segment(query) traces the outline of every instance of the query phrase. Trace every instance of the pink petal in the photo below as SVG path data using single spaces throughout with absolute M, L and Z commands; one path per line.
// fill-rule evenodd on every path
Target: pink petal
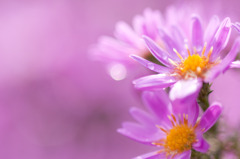
M 230 51 L 225 57 L 222 61 L 221 63 L 209 70 L 209 71 L 206 76 L 205 82 L 211 82 L 221 73 L 226 71 L 230 66 L 232 62 L 235 58 L 240 49 L 240 38 L 237 38 L 234 43 L 231 50 Z
M 152 90 L 157 90 L 168 87 L 169 86 L 170 86 L 176 82 L 176 81 L 173 77 L 163 74 L 158 74 L 156 75 L 151 75 L 143 77 L 139 79 L 133 81 L 133 83 L 135 86 L 135 88 L 145 90 L 154 89 Z
M 180 46 L 176 43 L 175 38 L 174 40 L 164 31 L 160 29 L 159 33 L 160 33 L 161 38 L 164 42 L 165 44 L 166 50 L 169 54 L 170 57 L 175 61 L 179 60 L 180 62 L 180 59 L 179 58 L 173 50 L 174 49 L 176 49 L 178 51 L 180 50 Z
M 141 57 L 134 55 L 129 56 L 144 66 L 151 70 L 159 73 L 163 73 L 170 72 L 170 69 L 166 67 L 156 64 L 145 59 Z
M 150 128 L 150 129 L 143 126 L 139 124 L 131 122 L 124 122 L 122 126 L 123 128 L 118 129 L 117 131 L 123 135 L 124 135 L 132 139 L 142 143 L 152 145 L 151 143 L 160 139 L 164 137 L 164 135 L 159 129 L 155 128 L 154 129 Z
M 144 111 L 138 108 L 131 108 L 130 111 L 131 114 L 135 120 L 136 120 L 140 123 L 144 125 L 156 128 L 155 126 L 156 122 L 152 116 Z
M 233 25 L 233 29 L 234 27 L 239 33 L 240 31 L 240 23 L 238 22 L 235 23 L 231 25 Z
M 203 138 L 201 134 L 200 133 L 199 137 L 197 137 L 198 142 L 197 140 L 197 142 L 193 144 L 193 149 L 195 149 L 195 150 L 200 152 L 205 153 L 208 151 L 210 146 L 209 145 L 205 139 Z
M 196 48 L 198 52 L 201 51 L 201 50 L 203 46 L 203 30 L 201 24 L 201 23 L 198 17 L 194 16 L 192 19 L 193 20 L 192 27 L 192 44 L 195 48 L 196 46 Z
M 160 153 L 157 151 L 153 152 L 151 152 L 137 157 L 133 159 L 166 159 L 166 154 Z
M 170 58 L 167 52 L 166 52 L 159 47 L 153 40 L 146 36 L 143 36 L 143 40 L 144 39 L 147 46 L 150 51 L 154 57 L 164 65 L 168 67 L 172 67 L 172 65 L 169 61 L 168 59 Z
M 205 56 L 207 55 L 209 50 L 211 47 L 215 37 L 214 37 L 216 33 L 216 32 L 218 29 L 220 21 L 218 17 L 219 16 L 213 16 L 210 20 L 210 22 L 209 22 L 204 34 L 204 42 L 207 42 L 208 45 L 207 46 L 206 53 L 205 51 Z
M 150 108 L 151 112 L 155 114 L 159 119 L 160 121 L 169 122 L 169 120 L 166 116 L 170 114 L 170 110 L 171 103 L 169 99 L 167 94 L 162 90 L 163 91 L 153 92 L 149 91 L 145 91 L 142 96 L 144 104 Z
M 216 59 L 218 57 L 221 50 L 224 49 L 228 42 L 231 32 L 231 28 L 232 24 L 230 20 L 230 18 L 225 18 L 221 24 L 220 24 L 219 28 L 216 33 L 215 36 L 214 40 L 212 44 L 213 48 L 214 49 L 212 54 L 211 59 L 212 60 Z
M 191 150 L 187 150 L 189 151 L 185 151 L 179 155 L 175 156 L 174 159 L 190 159 L 191 155 Z
M 190 99 L 195 98 L 197 97 L 200 90 L 202 86 L 202 81 L 199 79 L 192 79 L 188 80 L 181 80 L 175 83 L 172 88 L 169 95 L 171 100 L 173 101 L 178 100 L 184 101 Z
M 218 119 L 222 111 L 222 109 L 221 104 L 217 103 L 213 103 L 205 112 L 201 118 L 198 128 L 200 128 L 200 132 L 201 130 L 202 132 L 203 133 L 210 129 L 215 123 Z
M 240 60 L 236 61 L 235 61 L 231 63 L 230 68 L 240 68 Z
M 127 23 L 123 22 L 118 22 L 116 25 L 115 35 L 118 39 L 127 43 L 136 47 L 137 48 L 139 48 L 138 42 L 140 41 L 140 38 Z
M 172 27 L 171 28 L 172 32 L 172 36 L 173 36 L 177 44 L 178 42 L 179 46 L 179 50 L 177 50 L 182 56 L 183 57 L 188 57 L 188 55 L 187 51 L 185 47 L 185 41 L 186 37 L 182 34 L 184 33 L 179 26 L 174 26 Z

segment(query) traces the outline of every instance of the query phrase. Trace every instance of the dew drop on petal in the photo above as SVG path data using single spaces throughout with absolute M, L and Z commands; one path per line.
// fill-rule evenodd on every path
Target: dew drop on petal
M 154 65 L 152 63 L 148 63 L 148 67 L 150 70 L 154 70 Z

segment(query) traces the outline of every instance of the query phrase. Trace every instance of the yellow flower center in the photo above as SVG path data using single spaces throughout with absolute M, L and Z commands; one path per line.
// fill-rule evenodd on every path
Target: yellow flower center
M 188 58 L 183 61 L 181 69 L 182 73 L 193 72 L 195 72 L 197 74 L 201 72 L 201 70 L 205 70 L 208 63 L 208 62 L 205 57 L 204 55 L 204 57 L 200 57 L 199 54 L 194 54 L 189 56 L 188 57 Z
M 169 130 L 167 130 L 157 125 L 158 128 L 166 134 L 166 138 L 158 140 L 158 141 L 152 143 L 153 145 L 162 146 L 165 148 L 158 153 L 165 152 L 167 156 L 172 155 L 174 156 L 178 154 L 191 149 L 193 143 L 197 142 L 195 131 L 195 130 L 198 125 L 198 123 L 197 123 L 193 126 L 188 124 L 188 117 L 187 115 L 183 115 L 183 121 L 179 120 L 179 122 L 177 122 L 176 118 L 174 115 L 170 115 L 172 116 L 169 116 L 169 120 L 170 120 L 172 124 L 172 128 Z
M 189 125 L 182 124 L 181 125 L 177 125 L 175 126 L 168 132 L 164 146 L 165 149 L 169 151 L 174 152 L 180 153 L 184 151 L 189 150 L 192 148 L 192 143 L 196 140 L 196 136 L 193 128 L 188 126 Z
M 177 62 L 170 60 L 171 63 L 175 66 L 174 73 L 177 76 L 182 79 L 194 78 L 199 77 L 204 79 L 205 77 L 206 72 L 212 67 L 218 63 L 217 61 L 213 62 L 210 61 L 210 57 L 212 53 L 213 49 L 213 47 L 211 47 L 210 51 L 209 51 L 207 56 L 204 55 L 206 48 L 206 44 L 205 42 L 201 55 L 198 53 L 197 52 L 195 48 L 194 50 L 194 54 L 191 55 L 189 50 L 187 47 L 188 52 L 188 56 L 187 58 L 183 58 L 177 51 L 176 49 L 173 49 L 174 51 L 178 56 L 181 60 L 181 62 Z

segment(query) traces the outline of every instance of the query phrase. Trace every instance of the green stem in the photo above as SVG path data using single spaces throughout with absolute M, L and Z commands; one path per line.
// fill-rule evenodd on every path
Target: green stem
M 211 85 L 212 84 L 207 83 L 203 83 L 203 85 L 201 89 L 197 100 L 199 105 L 200 105 L 203 110 L 206 111 L 209 106 L 209 94 L 213 91 L 210 89 Z
M 204 138 L 209 142 L 210 146 L 210 150 L 205 154 L 192 150 L 192 152 L 191 159 L 221 159 L 224 152 L 232 152 L 237 156 L 240 158 L 240 152 L 239 135 L 237 134 L 232 134 L 227 137 L 228 138 L 222 139 L 223 140 L 217 138 L 220 133 L 221 133 L 218 128 L 219 126 L 219 122 L 217 122 L 213 127 L 204 134 Z M 205 112 L 208 109 L 209 105 L 209 94 L 213 91 L 210 89 L 211 85 L 212 84 L 207 83 L 203 83 L 203 85 L 200 91 L 197 101 L 198 103 Z

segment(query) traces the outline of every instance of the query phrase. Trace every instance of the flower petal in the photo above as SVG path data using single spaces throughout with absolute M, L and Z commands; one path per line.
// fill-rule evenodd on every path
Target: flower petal
M 170 57 L 174 60 L 177 61 L 177 60 L 180 61 L 179 57 L 177 55 L 174 51 L 173 49 L 176 49 L 178 52 L 180 49 L 179 45 L 175 42 L 175 38 L 174 41 L 165 31 L 160 29 L 159 33 L 161 37 L 161 38 L 164 42 L 165 44 L 165 48 L 167 52 L 168 52 Z
M 240 68 L 240 60 L 236 61 L 235 61 L 231 63 L 230 68 Z
M 158 36 L 159 37 L 158 33 L 158 29 L 162 22 L 162 20 L 163 20 L 160 12 L 156 10 L 156 11 L 149 9 L 151 8 L 146 8 L 144 11 L 143 16 L 139 16 L 134 17 L 133 24 L 134 30 L 139 34 L 137 35 L 143 36 L 141 35 L 146 35 L 150 37 L 155 40 Z
M 216 59 L 218 57 L 221 50 L 224 49 L 228 42 L 231 32 L 231 28 L 232 24 L 230 18 L 225 18 L 221 24 L 220 25 L 218 30 L 217 31 L 215 35 L 215 37 L 211 46 L 213 46 L 213 50 L 214 49 L 212 54 L 211 59 L 212 60 Z
M 218 16 L 213 16 L 210 20 L 210 22 L 209 22 L 207 27 L 204 33 L 204 42 L 207 42 L 208 45 L 207 46 L 206 53 L 205 51 L 205 56 L 207 56 L 208 52 L 212 45 L 213 41 L 215 37 L 214 37 L 219 27 L 220 20 L 219 20 Z
M 171 100 L 173 101 L 178 100 L 185 101 L 189 99 L 189 98 L 191 99 L 194 98 L 195 100 L 202 86 L 202 81 L 198 79 L 191 79 L 189 80 L 181 80 L 174 84 L 172 89 L 171 90 L 169 95 Z
M 209 145 L 206 140 L 202 137 L 202 134 L 199 134 L 197 138 L 198 141 L 197 142 L 193 144 L 193 150 L 194 148 L 197 152 L 198 151 L 202 153 L 206 153 L 209 149 L 210 146 Z
M 147 126 L 156 128 L 155 125 L 157 123 L 154 123 L 154 118 L 150 115 L 144 111 L 138 108 L 134 108 L 136 107 L 130 109 L 131 116 L 132 115 L 134 118 L 136 120 L 142 124 Z
M 151 112 L 155 114 L 161 121 L 169 122 L 169 120 L 166 116 L 170 114 L 170 109 L 171 103 L 169 99 L 167 94 L 162 90 L 160 91 L 153 92 L 151 91 L 145 91 L 142 96 L 144 104 L 150 108 Z
M 181 115 L 182 121 L 183 119 L 183 114 L 188 116 L 188 123 L 192 125 L 192 126 L 195 125 L 196 122 L 199 115 L 199 105 L 198 105 L 196 100 L 188 100 L 190 101 L 180 102 L 178 101 L 172 102 L 173 108 L 173 113 L 176 115 Z
M 138 42 L 140 41 L 140 38 L 127 23 L 121 21 L 116 24 L 115 36 L 120 40 L 125 42 L 131 45 L 136 47 L 137 48 L 141 47 Z
M 232 62 L 235 58 L 240 49 L 240 38 L 237 38 L 234 43 L 231 50 L 230 51 L 225 57 L 222 61 L 221 63 L 209 70 L 206 76 L 205 82 L 210 82 L 210 83 L 221 73 L 226 71 L 230 66 Z
M 153 129 L 146 128 L 145 126 L 135 123 L 131 122 L 124 122 L 122 125 L 123 128 L 117 129 L 117 131 L 123 135 L 124 135 L 132 139 L 142 143 L 152 145 L 152 142 L 156 141 L 164 137 L 165 134 L 164 134 L 158 129 L 157 128 Z
M 170 69 L 166 67 L 156 64 L 145 59 L 141 57 L 134 55 L 129 56 L 144 66 L 151 70 L 159 73 L 163 73 L 170 72 Z
M 150 51 L 155 58 L 163 64 L 168 67 L 172 67 L 172 65 L 169 61 L 168 59 L 170 58 L 167 52 L 166 52 L 159 47 L 153 40 L 146 36 L 143 36 L 143 40 L 144 39 L 147 46 Z
M 156 75 L 151 75 L 143 77 L 133 81 L 133 83 L 135 86 L 135 88 L 140 89 L 154 89 L 152 90 L 156 89 L 160 89 L 165 88 L 175 83 L 176 81 L 177 80 L 172 77 L 168 75 L 162 74 L 158 74 Z
M 199 19 L 197 16 L 195 16 L 191 19 L 193 20 L 192 27 L 192 44 L 195 48 L 196 46 L 197 52 L 198 52 L 202 50 L 203 42 L 203 31 L 200 20 Z
M 181 153 L 181 154 L 174 157 L 174 159 L 190 159 L 191 155 L 191 150 L 187 150 L 189 151 L 185 151 Z
M 198 101 L 196 101 L 191 104 L 193 105 L 189 105 L 188 112 L 185 114 L 188 114 L 188 122 L 193 125 L 195 124 L 199 116 L 199 106 L 197 102 Z
M 154 151 L 156 152 L 151 152 L 137 157 L 133 159 L 161 159 L 159 158 L 163 159 L 166 158 L 166 154 L 160 153 L 158 152 L 160 151 Z
M 180 50 L 176 50 L 181 54 L 181 56 L 186 58 L 187 56 L 188 58 L 188 54 L 185 46 L 187 42 L 186 41 L 186 35 L 185 37 L 184 33 L 179 26 L 173 26 L 171 27 L 172 37 L 174 37 L 174 39 L 179 46 L 178 45 L 179 49 Z
M 232 24 L 233 28 L 235 28 L 239 33 L 240 31 L 240 23 L 239 22 L 235 22 L 237 23 Z
M 203 133 L 210 129 L 215 123 L 219 117 L 222 111 L 222 109 L 221 104 L 217 103 L 213 103 L 205 112 L 201 118 L 198 128 L 200 128 L 200 132 L 201 130 L 202 132 Z
M 93 55 L 93 58 L 97 59 L 98 58 L 105 61 L 109 61 L 120 62 L 129 61 L 128 58 L 130 50 L 131 50 L 129 46 L 122 42 L 110 37 L 106 36 L 102 36 L 99 40 L 98 45 L 90 50 L 90 51 Z

